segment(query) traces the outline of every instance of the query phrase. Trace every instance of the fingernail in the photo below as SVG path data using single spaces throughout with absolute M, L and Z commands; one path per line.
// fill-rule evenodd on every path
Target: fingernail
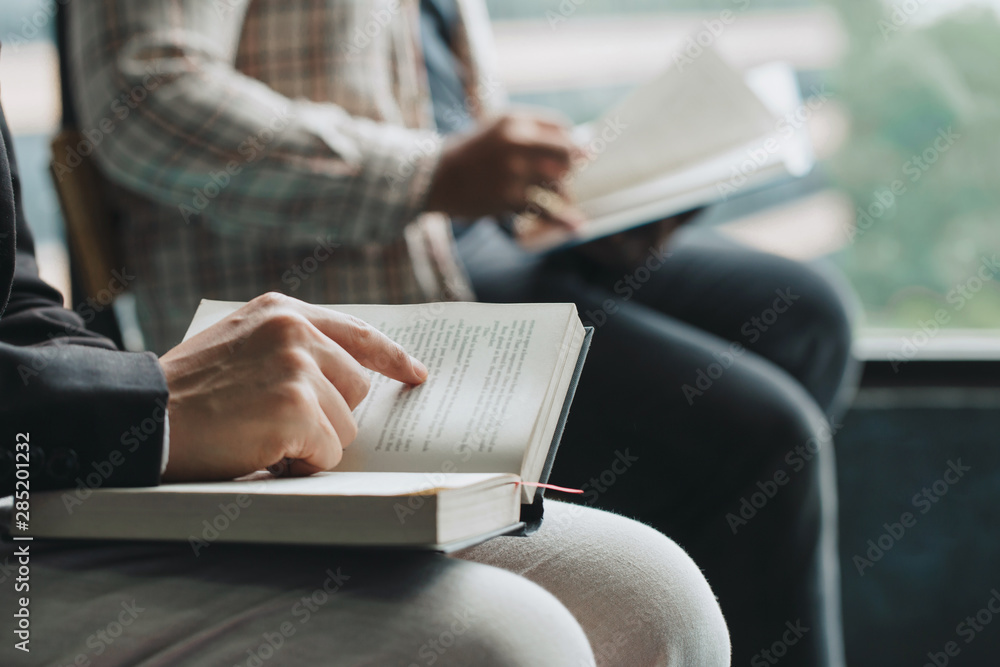
M 426 379 L 429 372 L 426 366 L 421 362 L 415 358 L 411 356 L 410 358 L 413 369 L 415 373 L 421 380 Z

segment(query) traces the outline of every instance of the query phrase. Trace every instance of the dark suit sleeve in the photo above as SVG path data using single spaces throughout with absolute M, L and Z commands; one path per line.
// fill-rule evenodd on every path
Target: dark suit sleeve
M 19 181 L 7 126 L 0 110 L 2 141 L 0 145 L 0 497 L 13 493 L 16 472 L 15 443 L 28 436 L 30 444 L 30 490 L 34 492 L 53 488 L 156 485 L 160 480 L 167 387 L 156 357 L 149 353 L 119 352 L 110 341 L 86 330 L 79 315 L 63 307 L 60 294 L 38 278 L 32 239 L 22 212 Z

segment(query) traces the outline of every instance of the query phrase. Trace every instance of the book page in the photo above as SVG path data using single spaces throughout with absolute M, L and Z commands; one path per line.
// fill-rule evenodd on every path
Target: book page
M 773 129 L 774 117 L 744 81 L 741 74 L 735 71 L 710 47 L 697 58 L 672 64 L 659 77 L 639 87 L 589 128 L 596 139 L 602 139 L 604 148 L 572 178 L 571 188 L 581 203 L 749 143 Z
M 149 488 L 113 489 L 113 493 L 142 495 L 152 493 L 181 494 L 222 494 L 227 493 L 242 494 L 375 496 L 389 496 L 423 494 L 432 494 L 442 489 L 456 489 L 477 485 L 492 480 L 516 482 L 519 478 L 498 473 L 440 473 L 430 476 L 407 473 L 339 472 L 322 472 L 303 477 L 279 477 L 263 472 L 230 481 L 214 482 L 167 484 Z
M 360 430 L 357 438 L 347 449 L 338 471 L 459 472 L 504 472 L 520 474 L 523 457 L 546 405 L 550 387 L 557 380 L 567 353 L 565 339 L 572 318 L 579 327 L 573 304 L 522 304 L 436 303 L 398 306 L 364 305 L 327 306 L 363 319 L 391 337 L 430 369 L 427 382 L 413 388 L 373 372 L 371 390 L 354 412 Z M 189 330 L 189 337 L 240 307 L 238 303 L 203 301 Z
M 529 251 L 542 252 L 558 247 L 579 244 L 728 198 L 739 183 L 737 195 L 787 178 L 804 176 L 812 169 L 815 159 L 805 125 L 788 133 L 789 126 L 773 122 L 768 132 L 757 137 L 752 141 L 662 172 L 607 193 L 578 202 L 579 209 L 587 219 L 587 224 L 575 233 L 541 224 L 526 224 L 518 238 L 520 245 Z M 745 83 L 776 118 L 796 113 L 803 103 L 794 70 L 785 63 L 771 63 L 749 70 L 745 76 Z

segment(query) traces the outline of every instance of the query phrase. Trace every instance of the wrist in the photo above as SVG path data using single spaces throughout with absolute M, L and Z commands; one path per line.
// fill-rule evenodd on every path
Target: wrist
M 440 154 L 431 176 L 429 184 L 422 208 L 424 212 L 435 212 L 449 214 L 453 214 L 454 190 L 455 180 L 452 175 L 452 155 L 453 151 L 449 150 L 450 146 L 444 146 Z

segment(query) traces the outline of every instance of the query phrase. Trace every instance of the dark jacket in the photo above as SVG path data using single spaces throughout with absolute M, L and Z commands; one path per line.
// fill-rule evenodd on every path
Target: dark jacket
M 2 137 L 0 144 L 0 497 L 13 493 L 18 461 L 24 463 L 25 454 L 15 451 L 15 442 L 30 442 L 29 484 L 32 493 L 52 488 L 155 485 L 159 482 L 167 391 L 164 376 L 154 354 L 119 352 L 111 341 L 86 330 L 79 314 L 63 308 L 61 295 L 38 277 L 32 238 L 24 218 L 18 174 L 9 131 L 1 109 Z

